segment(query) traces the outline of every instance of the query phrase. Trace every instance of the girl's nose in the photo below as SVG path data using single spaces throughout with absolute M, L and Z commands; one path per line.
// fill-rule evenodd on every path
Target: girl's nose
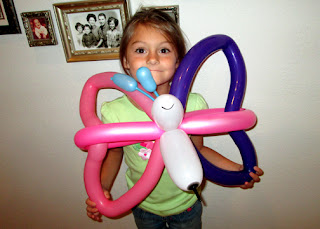
M 157 53 L 155 52 L 150 52 L 148 56 L 147 63 L 150 64 L 158 64 L 159 62 L 159 57 Z

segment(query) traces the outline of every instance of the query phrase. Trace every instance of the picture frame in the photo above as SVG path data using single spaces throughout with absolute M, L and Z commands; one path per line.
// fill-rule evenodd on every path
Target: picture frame
M 21 30 L 19 24 L 13 0 L 0 0 L 0 35 L 9 34 L 21 34 Z
M 53 26 L 51 14 L 49 10 L 45 11 L 27 12 L 23 12 L 22 11 L 21 16 L 25 30 L 28 41 L 30 47 L 39 46 L 55 45 L 58 43 L 57 42 L 54 30 L 54 26 Z
M 152 6 L 142 7 L 142 9 L 148 9 L 153 8 L 158 9 L 169 14 L 175 21 L 178 25 L 180 24 L 179 11 L 179 5 L 171 5 L 169 6 Z
M 84 1 L 61 3 L 53 4 L 61 37 L 67 63 L 68 62 L 88 61 L 118 59 L 119 57 L 119 48 L 123 30 L 129 18 L 129 9 L 127 0 L 98 0 L 96 1 Z

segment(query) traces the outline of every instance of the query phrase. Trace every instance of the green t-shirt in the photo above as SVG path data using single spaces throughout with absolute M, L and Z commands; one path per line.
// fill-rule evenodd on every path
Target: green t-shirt
M 193 205 L 196 202 L 197 198 L 193 192 L 187 192 L 180 189 L 173 183 L 166 169 L 164 169 L 163 173 L 156 187 L 144 201 L 140 203 L 139 207 L 149 212 L 162 216 L 174 215 L 182 212 Z M 102 121 L 104 123 L 130 122 L 151 121 L 145 112 L 138 109 L 130 102 L 125 95 L 110 102 L 104 102 L 101 109 Z M 128 168 L 126 172 L 126 180 L 129 189 L 133 187 L 135 183 L 139 180 L 146 168 L 148 161 L 148 157 L 152 148 L 152 142 L 140 143 L 124 147 L 124 153 L 125 163 L 127 164 Z M 191 93 L 188 99 L 186 108 L 186 112 L 204 109 L 208 108 L 207 104 L 200 94 Z

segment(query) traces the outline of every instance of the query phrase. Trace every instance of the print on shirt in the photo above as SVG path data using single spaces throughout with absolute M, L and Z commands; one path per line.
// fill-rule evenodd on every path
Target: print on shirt
M 138 154 L 142 159 L 143 160 L 147 160 L 149 159 L 153 148 L 154 142 L 152 141 L 147 141 L 149 142 L 145 142 L 138 144 L 133 145 L 134 149 L 138 151 L 139 151 Z

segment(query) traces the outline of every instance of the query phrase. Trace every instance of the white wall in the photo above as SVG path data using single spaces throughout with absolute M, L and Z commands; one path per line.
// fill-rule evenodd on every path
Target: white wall
M 224 188 L 208 182 L 203 194 L 207 203 L 203 216 L 204 228 L 242 229 L 297 228 L 319 228 L 320 185 L 317 181 L 319 175 L 320 121 L 319 123 L 320 87 L 319 73 L 320 69 L 320 22 L 319 18 L 320 2 L 315 0 L 301 1 L 284 0 L 280 1 L 210 1 L 173 0 L 160 2 L 163 4 L 180 4 L 181 26 L 192 45 L 211 34 L 226 34 L 232 37 L 238 44 L 246 62 L 248 77 L 247 89 L 243 107 L 253 110 L 258 116 L 257 126 L 248 132 L 256 148 L 260 165 L 265 171 L 262 181 L 251 190 L 243 190 L 236 188 Z M 0 93 L 0 105 L 1 109 L 0 130 L 1 141 L 0 150 L 0 216 L 1 228 L 133 228 L 133 219 L 132 215 L 116 220 L 106 219 L 101 225 L 88 219 L 85 212 L 86 193 L 84 188 L 82 174 L 87 153 L 80 151 L 73 143 L 73 135 L 83 127 L 78 112 L 79 97 L 85 81 L 93 74 L 105 71 L 120 71 L 119 60 L 66 63 L 64 53 L 53 10 L 52 4 L 63 1 L 49 0 L 14 0 L 23 34 L 0 36 L 0 69 L 1 74 Z M 217 53 L 208 60 L 198 74 L 193 90 L 203 94 L 211 107 L 224 107 L 229 80 L 229 73 L 225 58 L 221 53 Z M 29 48 L 21 21 L 20 12 L 51 10 L 59 44 L 55 46 L 37 47 Z M 206 138 L 206 144 L 234 160 L 240 160 L 239 153 L 228 136 Z M 123 167 L 113 191 L 115 197 L 126 192 Z M 132 0 L 131 5 L 133 12 L 142 3 L 155 4 L 159 5 L 158 1 L 146 1 Z M 102 93 L 103 98 L 99 98 L 99 102 L 119 95 L 113 91 Z

